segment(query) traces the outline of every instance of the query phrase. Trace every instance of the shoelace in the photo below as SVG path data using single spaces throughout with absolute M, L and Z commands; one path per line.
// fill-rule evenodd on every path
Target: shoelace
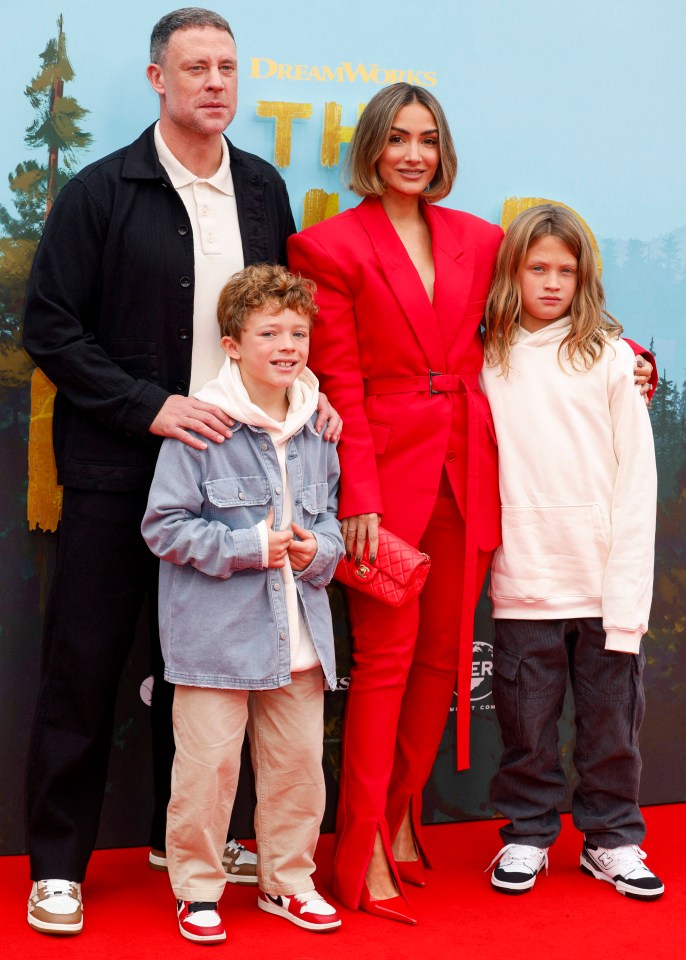
M 603 854 L 610 854 L 612 858 L 612 869 L 617 870 L 620 875 L 628 879 L 633 877 L 635 879 L 637 875 L 652 876 L 652 872 L 648 869 L 643 862 L 648 855 L 637 845 L 628 845 L 612 849 L 603 849 Z M 598 858 L 602 866 L 606 866 L 598 856 L 599 851 L 587 851 Z
M 321 915 L 335 914 L 335 910 L 316 890 L 312 890 L 297 894 L 293 898 L 303 904 L 308 904 L 312 911 Z M 315 902 L 322 905 L 319 907 L 315 906 Z
M 306 891 L 302 893 L 293 895 L 293 898 L 303 903 L 310 902 L 314 900 L 321 900 L 323 899 L 316 891 Z
M 76 883 L 59 879 L 47 879 L 49 880 L 39 881 L 37 885 L 38 889 L 44 890 L 47 896 L 60 896 L 69 897 L 74 899 L 78 899 Z
M 509 866 L 513 864 L 521 864 L 534 875 L 539 869 L 538 865 L 542 857 L 546 875 L 548 875 L 548 854 L 546 849 L 519 844 L 508 844 L 498 852 L 483 872 L 487 873 L 502 856 L 502 862 L 500 866 Z

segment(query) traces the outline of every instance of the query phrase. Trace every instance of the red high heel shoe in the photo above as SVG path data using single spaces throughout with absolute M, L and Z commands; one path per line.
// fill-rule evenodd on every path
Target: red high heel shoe
M 424 864 L 420 856 L 416 860 L 404 861 L 395 860 L 395 864 L 402 882 L 411 884 L 423 888 L 426 884 L 426 873 Z
M 386 919 L 406 923 L 412 925 L 417 925 L 417 920 L 405 912 L 407 908 L 406 901 L 399 895 L 388 899 L 378 900 L 371 896 L 365 883 L 362 889 L 359 905 L 360 909 L 375 916 Z

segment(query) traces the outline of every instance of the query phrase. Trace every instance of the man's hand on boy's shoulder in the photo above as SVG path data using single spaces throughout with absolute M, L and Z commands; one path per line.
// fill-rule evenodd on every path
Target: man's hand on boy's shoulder
M 196 398 L 170 394 L 148 429 L 151 433 L 158 436 L 175 438 L 196 449 L 205 450 L 208 444 L 193 434 L 198 434 L 216 443 L 220 443 L 231 437 L 234 420 L 218 407 L 201 401 Z M 325 440 L 336 444 L 340 438 L 343 424 L 341 418 L 336 411 L 329 403 L 325 395 L 320 393 L 315 428 L 319 432 L 326 426 L 323 436 Z
M 150 426 L 149 431 L 158 436 L 175 438 L 198 450 L 206 449 L 207 444 L 193 434 L 197 434 L 219 444 L 232 436 L 231 428 L 234 424 L 234 420 L 218 407 L 201 401 L 196 398 L 170 394 Z

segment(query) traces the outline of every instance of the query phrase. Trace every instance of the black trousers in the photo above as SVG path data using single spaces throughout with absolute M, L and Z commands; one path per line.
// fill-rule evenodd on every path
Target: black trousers
M 96 840 L 105 787 L 118 684 L 133 642 L 136 624 L 146 596 L 150 597 L 151 643 L 159 675 L 161 668 L 157 622 L 157 559 L 150 553 L 139 531 L 147 500 L 147 490 L 134 493 L 105 493 L 65 488 L 56 564 L 45 620 L 40 683 L 27 765 L 27 826 L 32 879 L 60 877 L 81 882 Z M 153 707 L 154 773 L 163 797 L 155 816 L 162 839 L 173 748 L 171 705 L 173 686 L 156 681 Z

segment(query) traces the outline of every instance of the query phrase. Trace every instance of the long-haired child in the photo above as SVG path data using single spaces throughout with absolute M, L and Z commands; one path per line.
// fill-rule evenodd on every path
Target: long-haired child
M 500 892 L 515 894 L 530 891 L 561 828 L 558 807 L 568 794 L 559 754 L 557 729 L 569 674 L 574 698 L 577 735 L 573 758 L 578 776 L 572 803 L 573 823 L 584 835 L 580 863 L 583 873 L 613 883 L 619 893 L 644 900 L 660 897 L 665 886 L 647 867 L 641 845 L 646 829 L 638 804 L 641 761 L 637 736 L 644 712 L 642 635 L 647 631 L 653 580 L 656 473 L 652 433 L 646 406 L 634 385 L 632 349 L 620 339 L 622 327 L 606 310 L 593 250 L 583 226 L 568 209 L 548 204 L 524 211 L 511 225 L 501 246 L 486 311 L 485 364 L 481 380 L 492 410 L 498 438 L 504 539 L 493 560 L 490 590 L 495 621 L 494 698 L 504 744 L 503 758 L 491 786 L 491 801 L 509 821 L 500 831 L 504 847 L 496 856 L 490 883 Z

